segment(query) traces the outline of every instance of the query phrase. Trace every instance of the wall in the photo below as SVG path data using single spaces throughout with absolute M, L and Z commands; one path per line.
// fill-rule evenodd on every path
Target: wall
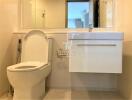
M 18 8 L 17 4 L 17 0 L 0 0 L 0 95 L 4 92 L 8 90 L 9 84 L 7 78 L 6 71 L 6 67 L 10 65 L 11 65 L 12 61 L 11 58 L 12 60 L 11 55 L 12 57 L 11 52 L 11 46 L 12 36 L 12 32 L 16 29 L 17 25 L 17 8 Z
M 125 35 L 124 33 L 125 39 L 124 46 L 123 67 L 123 73 L 124 74 L 120 75 L 118 84 L 119 88 L 119 90 L 123 96 L 127 98 L 127 100 L 132 100 L 132 28 L 131 30 L 132 26 L 131 28 L 132 24 L 132 14 L 130 10 L 131 8 L 132 10 L 132 1 L 130 0 L 125 0 L 119 4 L 124 5 L 122 10 L 119 11 L 122 12 L 123 17 L 119 16 L 117 16 L 121 19 L 122 17 L 123 23 L 123 24 L 121 28 L 123 30 L 124 30 Z M 122 8 L 121 6 L 120 8 Z
M 132 100 L 132 41 L 128 41 L 124 43 L 124 49 L 123 64 L 123 74 L 120 75 L 119 80 L 118 87 L 119 85 L 119 90 L 122 95 L 128 99 L 126 100 Z
M 67 40 L 67 35 L 64 33 L 60 34 L 48 34 L 48 35 L 53 37 L 53 49 L 52 64 L 52 72 L 50 76 L 48 87 L 55 88 L 66 88 L 70 87 L 70 73 L 68 71 L 69 67 L 68 69 L 68 57 L 64 58 L 58 58 L 57 55 L 57 50 L 61 48 L 64 48 L 64 44 Z

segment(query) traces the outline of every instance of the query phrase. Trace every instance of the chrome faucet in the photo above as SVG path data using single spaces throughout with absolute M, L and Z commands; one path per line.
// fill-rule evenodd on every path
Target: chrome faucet
M 89 32 L 92 32 L 93 28 L 93 25 L 91 24 L 89 24 Z

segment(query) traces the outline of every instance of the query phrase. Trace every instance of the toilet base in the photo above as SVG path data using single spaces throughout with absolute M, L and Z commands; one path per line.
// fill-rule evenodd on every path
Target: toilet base
M 14 93 L 13 100 L 43 100 L 45 93 L 45 79 L 42 83 L 41 81 L 39 85 L 38 83 L 36 86 L 29 88 L 30 87 L 26 87 L 26 84 L 24 88 L 14 88 Z

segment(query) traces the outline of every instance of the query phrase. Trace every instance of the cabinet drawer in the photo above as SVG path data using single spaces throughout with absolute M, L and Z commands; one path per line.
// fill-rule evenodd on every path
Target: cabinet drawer
M 122 41 L 120 40 L 74 40 L 70 42 L 71 48 L 70 46 L 70 50 L 69 65 L 70 63 L 69 70 L 71 72 L 83 72 L 100 73 L 122 73 Z

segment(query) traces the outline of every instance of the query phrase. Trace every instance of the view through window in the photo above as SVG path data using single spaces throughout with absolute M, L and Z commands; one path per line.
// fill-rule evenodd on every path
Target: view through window
M 85 1 L 87 0 L 83 1 L 83 0 L 78 2 L 79 1 L 74 1 L 76 0 L 72 1 L 69 1 L 67 2 L 68 8 L 67 7 L 68 11 L 68 15 L 67 13 L 68 17 L 67 15 L 68 19 L 67 26 L 69 28 L 88 28 L 89 26 L 89 7 L 90 9 L 89 5 L 90 7 L 89 1 Z

